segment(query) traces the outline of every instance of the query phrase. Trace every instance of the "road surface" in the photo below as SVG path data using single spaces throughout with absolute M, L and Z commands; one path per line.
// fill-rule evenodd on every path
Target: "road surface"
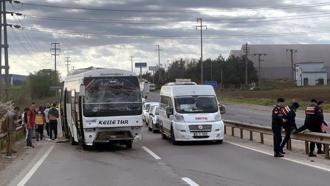
M 330 183 L 330 173 L 326 171 L 306 166 L 281 159 L 276 159 L 271 156 L 263 154 L 233 145 L 225 142 L 220 145 L 207 143 L 189 144 L 174 146 L 169 141 L 161 139 L 160 134 L 154 134 L 144 129 L 144 138 L 143 142 L 135 143 L 133 150 L 127 150 L 119 146 L 106 146 L 100 147 L 96 150 L 83 151 L 81 147 L 77 146 L 72 146 L 68 143 L 50 143 L 44 144 L 46 149 L 45 153 L 49 152 L 49 156 L 35 157 L 39 162 L 33 163 L 35 165 L 39 163 L 41 164 L 31 176 L 26 177 L 29 173 L 24 173 L 21 178 L 19 175 L 17 181 L 22 182 L 24 176 L 27 186 L 73 186 L 77 185 L 84 186 L 96 185 L 101 186 L 145 186 L 154 185 L 161 186 L 192 185 L 197 184 L 203 186 L 255 186 L 259 185 L 276 186 L 284 185 L 315 186 L 328 186 Z M 11 183 L 15 185 L 18 183 Z

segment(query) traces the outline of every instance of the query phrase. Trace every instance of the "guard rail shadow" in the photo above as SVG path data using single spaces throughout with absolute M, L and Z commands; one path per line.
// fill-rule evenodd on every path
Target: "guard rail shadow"
M 254 137 L 254 133 L 258 133 L 260 136 L 260 143 L 264 144 L 264 135 L 268 135 L 272 136 L 273 134 L 271 127 L 264 126 L 253 124 L 247 123 L 228 120 L 224 120 L 225 125 L 224 129 L 224 133 L 233 136 L 235 136 L 235 129 L 239 129 L 240 131 L 240 138 L 243 139 L 244 137 L 244 131 L 249 131 L 249 140 L 253 141 Z M 330 154 L 329 150 L 330 142 L 330 136 L 329 134 L 310 132 L 305 132 L 307 131 L 300 133 L 291 135 L 291 139 L 294 139 L 300 141 L 304 141 L 305 143 L 305 150 L 306 154 L 309 154 L 309 142 L 312 142 L 324 144 L 325 157 L 326 159 L 330 159 Z M 292 150 L 292 143 L 290 139 L 287 146 L 287 150 Z M 231 128 L 231 134 L 228 134 L 227 128 Z M 282 135 L 283 136 L 284 135 L 284 131 L 283 130 Z

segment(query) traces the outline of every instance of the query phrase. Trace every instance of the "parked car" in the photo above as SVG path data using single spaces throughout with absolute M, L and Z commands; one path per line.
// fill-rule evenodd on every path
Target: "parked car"
M 151 107 L 157 105 L 159 106 L 159 103 L 157 102 L 148 102 L 144 105 L 146 106 L 145 109 L 144 114 L 143 112 L 144 117 L 144 121 L 147 126 L 149 125 L 149 114 L 151 110 Z
M 159 105 L 154 105 L 153 107 L 152 105 L 150 110 L 151 110 L 149 114 L 148 127 L 149 131 L 151 131 L 155 133 L 157 131 L 159 131 Z
M 156 85 L 154 83 L 150 83 L 149 86 L 149 90 L 151 91 L 155 91 L 156 89 Z
M 145 102 L 143 105 L 143 110 L 142 117 L 144 124 L 146 121 L 146 115 L 147 111 L 150 107 L 150 102 Z

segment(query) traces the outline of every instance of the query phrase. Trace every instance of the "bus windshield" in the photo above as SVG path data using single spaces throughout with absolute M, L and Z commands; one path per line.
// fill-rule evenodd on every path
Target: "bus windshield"
M 216 99 L 214 96 L 181 96 L 175 98 L 175 108 L 178 113 L 213 113 L 218 111 L 218 107 Z
M 142 114 L 142 104 L 141 93 L 139 87 L 139 83 L 137 77 L 131 76 L 125 77 L 92 77 L 84 79 L 84 84 L 86 88 L 86 92 L 84 102 L 84 115 L 87 117 L 100 117 L 111 116 L 134 115 L 138 115 Z

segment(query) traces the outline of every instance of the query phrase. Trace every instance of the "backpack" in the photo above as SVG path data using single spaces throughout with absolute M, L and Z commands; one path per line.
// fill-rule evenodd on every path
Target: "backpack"
M 57 118 L 59 118 L 59 113 L 57 109 L 55 108 L 51 108 L 48 113 L 48 115 L 51 115 Z

